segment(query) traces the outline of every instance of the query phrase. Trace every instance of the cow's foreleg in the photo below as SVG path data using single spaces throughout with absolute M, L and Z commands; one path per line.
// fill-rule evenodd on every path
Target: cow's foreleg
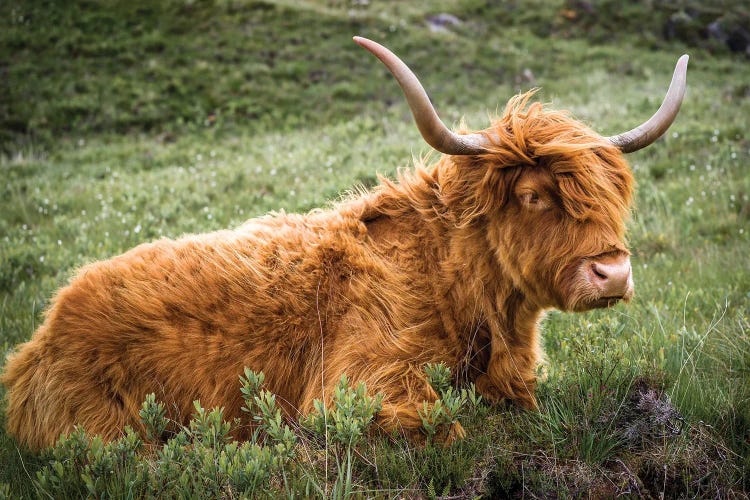
M 383 407 L 378 415 L 377 424 L 387 432 L 401 434 L 413 442 L 425 442 L 427 436 L 422 419 L 425 401 L 429 409 L 435 402 L 439 396 L 427 381 L 424 372 L 420 371 L 415 367 L 408 367 L 398 380 L 399 386 L 391 387 L 391 391 L 383 390 L 379 391 L 384 395 Z M 457 420 L 450 427 L 437 435 L 433 441 L 448 445 L 458 439 L 462 439 L 467 435 L 462 425 Z
M 438 399 L 438 395 L 428 382 L 422 365 L 404 362 L 392 362 L 375 367 L 348 366 L 346 372 L 352 387 L 361 381 L 366 384 L 368 396 L 374 397 L 379 393 L 382 397 L 382 407 L 376 418 L 375 426 L 386 432 L 404 436 L 413 442 L 426 442 L 426 436 L 420 411 L 423 411 L 424 401 L 431 405 Z M 465 436 L 465 432 L 461 424 L 457 422 L 435 438 L 436 442 L 450 443 Z M 317 383 L 317 390 L 310 390 L 301 407 L 302 415 L 312 411 L 314 398 L 320 398 L 320 383 Z M 340 374 L 327 380 L 324 392 L 327 406 L 331 407 L 336 384 L 340 378 Z
M 539 358 L 538 349 L 534 346 L 524 347 L 514 346 L 511 350 L 503 338 L 493 339 L 492 344 L 492 353 L 485 373 L 479 376 L 476 381 L 477 390 L 483 397 L 493 403 L 498 403 L 504 399 L 508 399 L 527 409 L 537 409 L 537 403 L 534 394 L 537 381 L 535 371 Z
M 401 435 L 411 442 L 426 444 L 427 436 L 420 414 L 423 407 L 423 402 L 418 405 L 414 404 L 408 406 L 396 403 L 384 403 L 382 409 L 378 415 L 377 425 L 384 430 L 392 434 Z M 460 422 L 456 421 L 447 429 L 435 436 L 433 442 L 449 445 L 456 441 L 464 438 L 467 434 Z M 427 403 L 432 404 L 434 400 Z
M 426 438 L 422 417 L 425 401 L 429 407 L 435 403 L 439 396 L 428 382 L 422 365 L 408 364 L 400 364 L 392 367 L 392 376 L 373 381 L 371 393 L 381 393 L 383 397 L 383 405 L 377 419 L 377 424 L 388 432 L 404 435 L 412 441 L 425 442 Z M 451 427 L 435 437 L 435 441 L 443 443 L 447 445 L 458 439 L 465 437 L 465 431 L 459 422 L 455 422 Z

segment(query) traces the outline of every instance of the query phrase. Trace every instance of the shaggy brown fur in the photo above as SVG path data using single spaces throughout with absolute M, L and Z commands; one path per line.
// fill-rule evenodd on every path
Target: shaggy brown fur
M 458 377 L 475 382 L 480 393 L 492 402 L 508 398 L 528 408 L 534 408 L 535 366 L 540 358 L 537 324 L 544 309 L 582 310 L 606 305 L 574 277 L 583 259 L 627 252 L 622 236 L 631 200 L 632 176 L 620 152 L 599 135 L 565 115 L 528 102 L 529 94 L 512 99 L 501 118 L 484 132 L 495 141 L 493 150 L 480 157 L 443 157 L 431 167 L 420 166 L 330 209 L 302 215 L 275 214 L 252 220 L 237 229 L 144 244 L 120 256 L 83 267 L 69 285 L 58 292 L 41 328 L 7 360 L 2 381 L 8 389 L 7 430 L 23 444 L 34 449 L 46 447 L 77 424 L 112 440 L 128 425 L 139 427 L 138 411 L 146 394 L 153 392 L 168 405 L 170 418 L 184 425 L 197 398 L 205 407 L 224 406 L 227 418 L 239 417 L 241 402 L 238 378 L 244 367 L 265 371 L 268 388 L 279 396 L 290 418 L 311 411 L 314 398 L 329 397 L 342 372 L 385 396 L 379 421 L 383 427 L 418 434 L 421 423 L 417 410 L 422 401 L 437 398 L 423 376 L 424 363 L 444 361 Z

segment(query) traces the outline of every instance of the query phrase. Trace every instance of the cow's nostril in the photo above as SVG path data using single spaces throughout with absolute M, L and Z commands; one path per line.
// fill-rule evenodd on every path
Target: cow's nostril
M 602 280 L 607 280 L 608 276 L 598 267 L 596 263 L 592 263 L 592 270 L 595 276 L 601 279 Z
M 607 257 L 590 262 L 588 266 L 587 276 L 588 282 L 597 289 L 601 297 L 625 297 L 631 290 L 632 286 L 632 282 L 630 262 L 628 256 L 619 256 L 615 257 Z

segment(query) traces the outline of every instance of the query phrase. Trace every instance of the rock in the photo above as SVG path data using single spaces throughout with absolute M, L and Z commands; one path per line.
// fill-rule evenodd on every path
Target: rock
M 750 31 L 741 26 L 739 26 L 731 32 L 727 38 L 726 43 L 730 50 L 734 52 L 743 52 L 750 56 Z
M 746 18 L 743 23 L 740 19 L 724 16 L 708 24 L 706 28 L 706 37 L 719 41 L 727 46 L 730 51 L 744 53 L 750 56 L 750 24 Z
M 459 26 L 464 23 L 454 15 L 446 13 L 442 13 L 426 17 L 426 22 L 429 28 L 433 32 L 450 32 L 450 28 Z
M 532 71 L 528 68 L 524 68 L 520 74 L 516 75 L 515 82 L 516 86 L 520 86 L 524 83 L 528 83 L 533 86 L 537 86 L 535 76 Z

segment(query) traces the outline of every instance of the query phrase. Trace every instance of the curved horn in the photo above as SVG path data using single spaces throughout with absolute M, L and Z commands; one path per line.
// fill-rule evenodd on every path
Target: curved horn
M 388 49 L 377 43 L 365 38 L 356 36 L 352 38 L 358 44 L 376 56 L 386 66 L 396 79 L 401 87 L 409 105 L 420 133 L 428 144 L 441 153 L 452 155 L 472 155 L 486 153 L 487 140 L 480 134 L 459 135 L 449 130 L 439 118 L 424 89 L 418 79 L 405 63 Z
M 679 58 L 667 93 L 660 107 L 651 118 L 639 126 L 627 132 L 614 136 L 608 137 L 609 141 L 626 153 L 634 152 L 651 144 L 664 134 L 673 122 L 678 114 L 686 89 L 686 74 L 689 56 L 685 54 Z

